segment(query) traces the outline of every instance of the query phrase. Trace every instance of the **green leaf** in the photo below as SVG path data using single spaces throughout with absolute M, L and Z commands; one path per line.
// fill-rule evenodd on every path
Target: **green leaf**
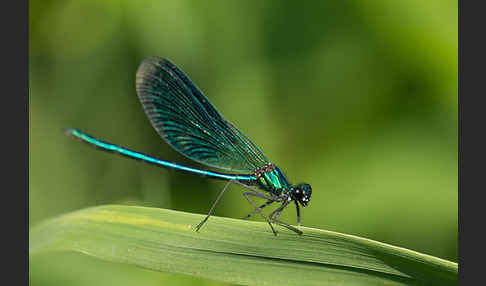
M 279 226 L 279 235 L 275 238 L 266 223 L 246 221 L 212 216 L 199 233 L 193 227 L 204 217 L 200 215 L 155 208 L 111 205 L 95 207 L 67 214 L 44 222 L 30 230 L 29 251 L 31 256 L 52 251 L 76 251 L 108 261 L 129 264 L 157 271 L 184 274 L 232 283 L 254 285 L 457 285 L 458 267 L 455 263 L 402 248 L 350 235 L 310 228 L 300 227 L 304 234 L 300 236 Z

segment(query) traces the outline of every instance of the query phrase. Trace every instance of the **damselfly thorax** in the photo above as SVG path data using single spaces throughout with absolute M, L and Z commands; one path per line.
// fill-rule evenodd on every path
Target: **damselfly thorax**
M 275 165 L 271 163 L 267 163 L 264 167 L 260 168 L 255 171 L 255 178 L 258 185 L 261 189 L 271 193 L 272 194 L 278 196 L 284 195 L 288 193 L 290 185 L 283 172 Z

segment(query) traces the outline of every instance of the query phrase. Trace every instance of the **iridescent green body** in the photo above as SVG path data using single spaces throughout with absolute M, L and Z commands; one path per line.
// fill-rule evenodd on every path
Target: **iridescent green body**
M 274 165 L 270 163 L 264 167 L 260 169 L 255 172 L 255 178 L 260 188 L 273 194 L 274 195 L 278 196 L 287 194 L 291 186 L 288 181 L 281 169 Z

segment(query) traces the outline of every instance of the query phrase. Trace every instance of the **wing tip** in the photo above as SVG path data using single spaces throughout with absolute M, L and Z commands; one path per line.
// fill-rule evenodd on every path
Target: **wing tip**
M 157 56 L 152 56 L 144 59 L 140 64 L 137 70 L 136 75 L 136 88 L 139 93 L 145 87 L 152 85 L 154 80 L 160 79 L 160 75 L 158 73 L 167 69 L 163 67 L 169 66 L 169 70 L 173 65 L 168 59 Z
M 165 65 L 167 65 L 167 64 L 172 66 L 173 64 L 171 61 L 166 58 L 164 58 L 157 56 L 151 56 L 142 60 L 138 68 L 136 74 L 138 78 L 140 74 L 141 75 L 145 75 L 148 71 L 154 71 L 154 67 L 159 69 Z

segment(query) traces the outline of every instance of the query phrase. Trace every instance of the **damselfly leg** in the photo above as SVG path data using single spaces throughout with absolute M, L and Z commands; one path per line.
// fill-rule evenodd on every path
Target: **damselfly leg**
M 249 214 L 243 218 L 241 219 L 246 220 L 252 216 L 259 211 L 260 211 L 264 208 L 268 206 L 274 202 L 276 201 L 273 200 L 268 200 L 268 201 L 261 205 L 261 206 L 254 210 Z
M 240 185 L 252 191 L 253 192 L 245 192 L 244 195 L 250 203 L 255 209 L 248 215 L 244 219 L 251 217 L 254 213 L 259 212 L 266 220 L 268 222 L 266 218 L 261 212 L 262 209 L 267 206 L 274 202 L 278 202 L 281 201 L 281 198 L 273 196 L 269 196 L 255 189 L 240 182 L 236 181 L 235 183 Z M 282 205 L 272 212 L 269 217 L 270 221 L 282 225 L 288 229 L 293 231 L 300 235 L 304 233 L 303 232 L 292 226 L 277 219 L 282 211 L 289 203 L 289 201 L 285 201 Z M 269 200 L 261 206 L 257 208 L 255 204 L 246 196 L 251 195 L 257 197 L 263 198 Z M 300 222 L 300 213 L 298 209 L 298 222 Z M 270 222 L 269 225 L 274 229 Z M 275 218 L 272 217 L 278 214 Z M 276 234 L 275 230 L 273 234 Z
M 212 214 L 214 210 L 214 209 L 217 204 L 228 187 L 231 182 L 232 181 L 228 181 L 222 190 L 219 194 L 216 200 L 213 204 L 208 214 L 196 227 L 196 231 L 200 231 L 199 230 L 202 226 L 209 218 Z
M 288 229 L 293 231 L 300 235 L 304 234 L 303 233 L 303 232 L 292 226 L 286 223 L 279 220 L 278 219 L 279 216 L 282 211 L 289 203 L 289 201 L 285 201 L 283 204 L 272 212 L 269 217 L 272 221 L 285 227 Z
M 205 218 L 196 226 L 196 231 L 200 231 L 199 230 L 202 226 L 209 218 L 212 214 L 215 208 L 215 207 L 220 200 L 230 183 L 234 183 L 242 186 L 252 191 L 253 192 L 247 192 L 243 193 L 243 194 L 250 204 L 254 207 L 256 212 L 259 212 L 261 216 L 265 219 L 271 228 L 275 236 L 277 233 L 271 223 L 266 216 L 265 216 L 248 196 L 254 196 L 267 199 L 268 200 L 274 201 L 274 198 L 273 198 L 250 187 L 235 180 L 229 180 L 226 184 L 223 189 L 219 194 L 217 198 L 213 204 L 209 212 Z

